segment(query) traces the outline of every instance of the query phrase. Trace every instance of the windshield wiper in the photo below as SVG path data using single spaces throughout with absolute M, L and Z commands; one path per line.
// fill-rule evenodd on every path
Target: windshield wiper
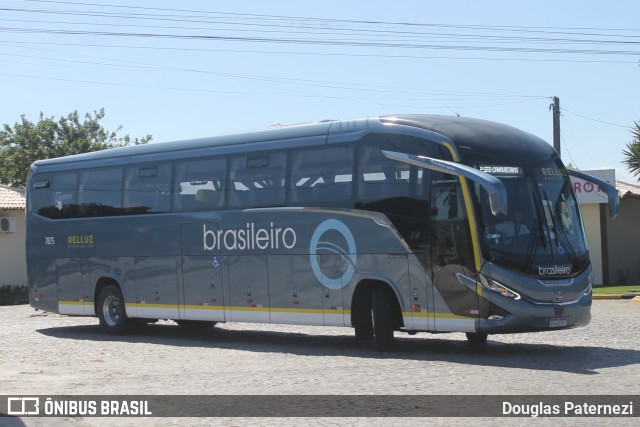
M 543 203 L 543 208 L 545 216 L 551 219 L 551 224 L 548 224 L 548 218 L 547 221 L 547 231 L 549 239 L 551 251 L 553 247 L 551 243 L 554 240 L 555 240 L 556 246 L 558 245 L 558 239 L 556 233 L 557 226 L 556 225 L 552 208 L 551 204 L 551 200 L 548 196 L 545 189 L 543 192 L 544 199 L 543 202 L 546 201 L 547 203 Z M 551 228 L 553 228 L 553 235 L 555 239 L 553 239 L 552 239 L 552 235 Z
M 536 229 L 540 234 L 540 239 L 541 237 L 543 247 L 546 249 L 547 247 L 547 239 L 548 237 L 549 247 L 551 246 L 551 240 L 550 236 L 548 232 L 548 226 L 547 229 L 547 233 L 545 236 L 545 231 L 543 223 L 543 219 L 545 218 L 544 207 L 541 212 L 541 210 L 540 201 L 532 203 L 536 209 L 536 213 L 540 220 L 534 220 L 534 228 L 537 222 L 538 227 Z M 539 192 L 537 197 L 540 197 Z
M 560 243 L 566 247 L 570 258 L 574 266 L 577 266 L 579 261 L 577 254 L 571 244 L 566 234 L 560 225 L 560 223 L 557 218 L 550 205 L 549 204 L 548 209 L 549 213 L 552 223 L 554 231 L 556 247 L 560 247 Z M 550 200 L 544 190 L 544 198 L 550 202 Z M 558 241 L 560 238 L 561 242 Z
M 529 271 L 533 262 L 536 251 L 538 235 L 540 232 L 541 227 L 538 220 L 535 218 L 532 227 L 532 231 L 525 258 L 525 271 Z M 543 239 L 543 244 L 544 242 L 544 236 Z
M 562 241 L 562 244 L 566 247 L 572 262 L 574 266 L 578 266 L 579 262 L 579 258 L 575 250 L 571 244 L 566 234 L 562 228 L 558 228 L 558 233 Z

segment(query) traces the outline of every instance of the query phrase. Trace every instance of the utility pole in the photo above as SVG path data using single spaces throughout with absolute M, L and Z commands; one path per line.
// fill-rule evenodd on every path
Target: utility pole
M 560 103 L 559 98 L 555 96 L 552 98 L 553 102 L 548 109 L 553 110 L 553 145 L 559 156 L 561 155 L 560 132 Z

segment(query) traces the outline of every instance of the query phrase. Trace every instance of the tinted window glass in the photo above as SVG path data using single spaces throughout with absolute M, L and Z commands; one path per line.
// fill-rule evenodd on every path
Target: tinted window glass
M 55 175 L 39 175 L 34 179 L 31 191 L 29 195 L 34 211 L 38 214 L 50 218 L 71 218 L 80 216 L 79 208 L 77 204 L 77 176 L 74 172 Z
M 382 154 L 381 149 L 396 151 L 414 147 L 408 144 L 400 146 L 400 142 L 407 138 L 400 139 L 394 135 L 395 141 L 389 141 L 386 136 L 369 137 L 366 143 L 359 147 L 358 194 L 358 200 L 356 207 L 360 209 L 379 212 L 385 214 L 415 253 L 425 259 L 424 253 L 428 249 L 429 235 L 429 203 L 427 179 L 430 175 L 428 170 L 414 166 L 398 161 L 389 159 Z M 414 144 L 419 147 L 423 146 Z
M 122 180 L 123 174 L 121 168 L 109 168 L 107 169 L 98 169 L 80 173 L 79 181 L 80 185 L 79 201 L 83 212 L 83 216 L 89 217 L 98 216 L 122 215 Z
M 129 167 L 125 169 L 126 180 L 125 180 L 124 203 L 125 213 L 130 214 L 141 214 L 167 212 L 170 211 L 171 165 L 167 164 L 160 165 L 149 165 Z
M 284 205 L 285 195 L 285 177 L 286 155 L 282 153 L 261 154 L 231 158 L 230 173 L 230 183 L 228 191 L 228 206 L 233 207 L 259 207 L 280 206 Z
M 203 159 L 205 160 L 185 161 L 181 162 L 177 165 L 174 208 L 179 211 L 200 210 L 218 209 L 222 207 L 224 202 L 224 187 L 226 168 L 226 159 Z
M 411 195 L 411 165 L 386 158 L 378 147 L 364 147 L 361 149 L 359 179 L 360 179 L 359 192 L 359 199 L 365 201 L 373 201 L 404 196 L 406 197 Z
M 292 165 L 290 185 L 290 205 L 306 205 L 321 204 L 325 202 L 351 201 L 352 195 L 353 151 L 352 147 L 337 147 L 300 151 L 292 154 Z

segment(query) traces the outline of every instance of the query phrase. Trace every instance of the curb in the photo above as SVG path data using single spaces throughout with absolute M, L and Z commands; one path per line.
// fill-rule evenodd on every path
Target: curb
M 592 297 L 593 300 L 611 300 L 624 299 L 628 300 L 632 299 L 636 299 L 640 300 L 640 295 L 638 294 L 593 294 Z

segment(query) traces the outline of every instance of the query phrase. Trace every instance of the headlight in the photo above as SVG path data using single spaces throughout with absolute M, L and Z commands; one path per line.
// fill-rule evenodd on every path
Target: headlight
M 588 286 L 586 290 L 584 291 L 584 295 L 588 295 L 592 293 L 593 279 L 593 275 L 591 272 L 588 277 Z
M 492 291 L 497 293 L 505 297 L 511 298 L 515 300 L 520 300 L 521 296 L 517 293 L 513 291 L 505 286 L 490 278 L 480 274 L 479 276 L 481 285 L 485 288 Z

